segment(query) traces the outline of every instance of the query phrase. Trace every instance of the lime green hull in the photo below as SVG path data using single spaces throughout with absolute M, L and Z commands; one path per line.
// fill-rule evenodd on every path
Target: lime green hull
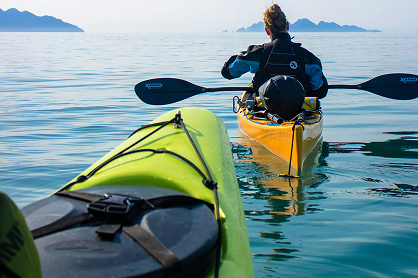
M 26 277 L 41 278 L 41 268 L 39 258 L 33 239 L 32 235 L 29 230 L 25 220 L 21 212 L 9 197 L 4 193 L 0 191 L 0 273 L 0 277 Z
M 210 111 L 197 108 L 182 108 L 181 116 L 196 146 L 203 158 L 213 179 L 218 185 L 218 195 L 222 228 L 222 244 L 219 277 L 254 277 L 251 255 L 242 202 L 237 181 L 227 132 L 223 122 Z M 98 186 L 111 185 L 129 185 L 161 187 L 179 191 L 212 204 L 215 204 L 213 191 L 205 186 L 202 181 L 202 176 L 192 166 L 181 159 L 168 153 L 156 153 L 144 151 L 122 156 L 106 164 L 85 181 L 75 183 L 76 178 L 60 190 L 76 190 Z M 179 154 L 194 164 L 205 174 L 205 170 L 185 132 L 182 128 L 173 128 L 174 124 L 170 124 L 125 151 L 130 151 L 142 149 L 165 150 Z M 137 132 L 82 173 L 81 175 L 87 175 L 107 160 L 136 142 L 159 127 L 148 127 Z M 152 123 L 167 121 L 172 119 L 178 110 L 173 110 L 155 119 Z M 213 277 L 215 271 L 213 270 L 205 277 Z

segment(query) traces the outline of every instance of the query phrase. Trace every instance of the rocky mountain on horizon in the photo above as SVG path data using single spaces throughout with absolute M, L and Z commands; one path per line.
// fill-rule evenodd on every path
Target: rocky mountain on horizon
M 16 8 L 11 8 L 6 11 L 0 10 L 0 32 L 84 32 L 82 29 L 76 26 L 58 19 L 51 16 L 37 16 L 27 11 L 19 12 Z
M 305 18 L 297 20 L 294 24 L 289 24 L 290 32 L 382 32 L 379 30 L 367 30 L 363 28 L 353 25 L 345 25 L 341 26 L 336 23 L 332 22 L 330 23 L 322 21 L 316 24 L 309 20 Z M 260 22 L 254 24 L 247 28 L 240 28 L 235 32 L 264 32 L 264 24 L 261 20 Z

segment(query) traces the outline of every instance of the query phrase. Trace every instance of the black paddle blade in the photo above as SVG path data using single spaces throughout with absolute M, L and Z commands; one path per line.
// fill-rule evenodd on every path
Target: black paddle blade
M 177 102 L 198 94 L 205 92 L 205 88 L 199 86 L 184 80 L 173 78 L 157 78 L 143 81 L 139 83 L 135 86 L 135 92 L 138 97 L 144 102 L 148 104 L 157 105 L 163 105 Z
M 378 76 L 370 80 L 360 84 L 359 85 L 362 90 L 365 90 L 381 96 L 393 99 L 402 100 L 408 100 L 413 99 L 418 97 L 418 75 L 399 73 L 392 73 L 394 74 L 389 74 Z
M 356 85 L 329 85 L 328 87 L 331 89 L 356 89 L 363 90 L 385 97 L 392 99 L 401 100 L 407 100 L 414 99 L 418 97 L 418 77 L 417 75 L 402 73 L 392 73 L 378 76 L 360 84 Z

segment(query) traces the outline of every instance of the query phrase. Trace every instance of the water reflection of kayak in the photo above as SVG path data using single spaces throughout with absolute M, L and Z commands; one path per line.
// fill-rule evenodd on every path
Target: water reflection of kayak
M 304 203 L 305 197 L 304 188 L 317 185 L 324 181 L 324 177 L 316 174 L 312 174 L 311 168 L 319 164 L 322 158 L 321 144 L 317 144 L 310 154 L 305 160 L 305 164 L 301 174 L 301 178 L 280 177 L 279 174 L 288 172 L 288 162 L 279 158 L 263 146 L 254 140 L 247 137 L 238 129 L 238 135 L 235 143 L 249 149 L 238 159 L 245 160 L 249 163 L 253 163 L 259 166 L 263 173 L 263 176 L 257 178 L 257 184 L 265 191 L 271 192 L 268 196 L 272 208 L 269 213 L 273 215 L 296 215 L 305 214 L 310 208 Z

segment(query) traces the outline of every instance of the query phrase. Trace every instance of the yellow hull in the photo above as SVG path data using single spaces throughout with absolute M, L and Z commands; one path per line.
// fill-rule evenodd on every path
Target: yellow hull
M 250 113 L 246 108 L 240 108 L 237 114 L 238 123 L 242 132 L 250 138 L 264 146 L 274 154 L 280 157 L 289 163 L 290 162 L 293 169 L 299 172 L 302 168 L 306 157 L 310 154 L 317 144 L 321 143 L 322 137 L 323 118 L 321 113 L 317 112 L 313 112 L 311 116 L 302 123 L 294 125 L 294 122 L 290 121 L 279 124 L 273 124 L 268 120 L 263 118 L 259 118 L 255 115 Z

